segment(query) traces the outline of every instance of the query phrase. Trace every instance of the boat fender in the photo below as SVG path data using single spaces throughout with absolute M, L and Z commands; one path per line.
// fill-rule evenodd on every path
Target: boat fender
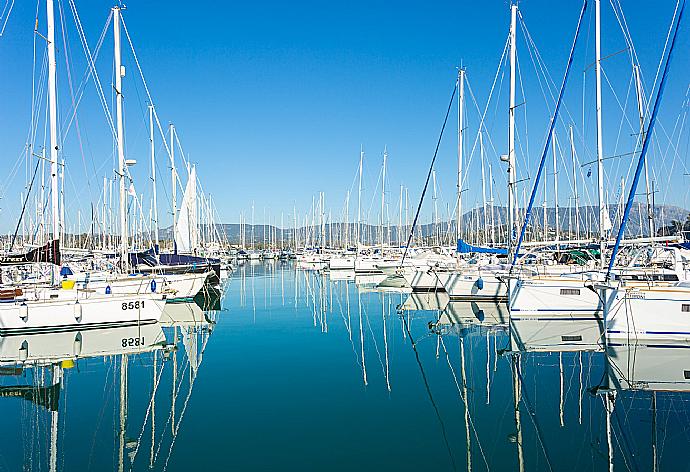
M 74 340 L 73 347 L 73 355 L 78 358 L 81 354 L 82 350 L 82 336 L 81 332 L 77 332 L 77 333 Z
M 27 304 L 23 302 L 19 307 L 19 315 L 22 320 L 22 321 L 26 322 L 28 319 L 28 306 Z
M 28 356 L 28 341 L 24 340 L 21 345 L 19 349 L 19 357 L 20 361 L 24 362 L 27 360 Z
M 150 285 L 151 292 L 154 293 L 156 292 L 157 284 L 155 280 L 156 279 L 152 279 Z
M 105 294 L 110 295 L 112 292 L 110 285 L 107 285 L 105 289 Z
M 476 285 L 479 290 L 482 290 L 484 286 L 483 278 L 479 277 L 476 282 Z
M 74 316 L 77 322 L 81 322 L 82 316 L 82 306 L 79 302 L 78 299 L 74 305 Z

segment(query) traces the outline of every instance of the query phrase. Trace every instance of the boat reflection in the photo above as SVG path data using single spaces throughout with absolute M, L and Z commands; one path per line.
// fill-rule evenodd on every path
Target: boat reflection
M 167 304 L 161 323 L 142 325 L 0 337 L 0 371 L 3 381 L 0 387 L 0 397 L 19 399 L 31 405 L 19 408 L 19 417 L 23 427 L 36 428 L 25 447 L 23 468 L 29 470 L 71 470 L 65 459 L 79 456 L 65 453 L 75 447 L 66 438 L 66 431 L 73 423 L 64 420 L 77 412 L 80 417 L 89 417 L 89 407 L 100 409 L 111 403 L 117 409 L 112 421 L 115 438 L 114 454 L 104 453 L 100 459 L 115 458 L 117 471 L 131 470 L 136 465 L 166 469 L 170 458 L 215 321 L 211 312 L 206 313 L 195 303 Z M 97 392 L 101 389 L 99 382 L 103 384 L 103 401 L 83 403 L 75 411 L 82 389 Z M 139 426 L 129 424 L 131 418 L 144 418 Z M 42 417 L 47 414 L 50 427 L 44 429 Z M 136 406 L 138 411 L 131 415 L 130 406 Z M 26 382 L 7 385 L 15 379 Z M 130 394 L 136 395 L 136 401 L 130 401 Z M 47 452 L 35 452 L 46 447 Z M 105 427 L 103 433 L 109 436 Z
M 510 319 L 511 343 L 511 350 L 527 352 L 532 351 L 555 352 L 602 351 L 604 347 L 603 328 L 603 321 L 593 319 L 571 320 L 519 319 L 519 321 Z

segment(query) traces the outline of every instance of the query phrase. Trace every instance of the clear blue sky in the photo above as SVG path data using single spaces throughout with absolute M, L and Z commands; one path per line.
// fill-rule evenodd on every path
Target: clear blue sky
M 410 206 L 416 205 L 459 65 L 466 66 L 469 84 L 481 109 L 484 105 L 507 37 L 509 22 L 509 2 L 501 0 L 484 2 L 254 2 L 132 2 L 123 14 L 163 124 L 174 122 L 189 160 L 196 165 L 205 192 L 213 195 L 222 222 L 236 222 L 241 211 L 250 219 L 251 201 L 255 202 L 256 223 L 262 223 L 265 210 L 277 222 L 284 211 L 287 227 L 294 204 L 302 215 L 308 210 L 313 195 L 323 190 L 334 218 L 339 218 L 347 190 L 353 188 L 350 219 L 356 208 L 356 186 L 352 187 L 361 144 L 366 150 L 364 207 L 370 221 L 377 221 L 379 204 L 374 197 L 384 146 L 389 148 L 388 188 L 389 214 L 396 222 L 400 184 L 409 188 Z M 16 2 L 0 42 L 0 209 L 0 231 L 9 231 L 15 224 L 28 169 L 21 156 L 30 123 L 34 29 L 36 2 Z M 98 204 L 103 176 L 113 177 L 113 142 L 92 82 L 88 82 L 74 123 L 65 137 L 63 152 L 67 165 L 66 200 L 68 227 L 74 227 L 78 208 L 88 220 L 90 203 Z M 565 207 L 572 193 L 566 174 L 571 174 L 565 124 L 574 123 L 580 163 L 595 158 L 593 83 L 594 33 L 592 0 L 585 19 L 558 137 L 563 147 L 559 202 Z M 554 94 L 561 80 L 581 3 L 526 0 L 519 3 L 525 24 L 555 84 Z M 553 102 L 545 100 L 522 26 L 518 32 L 520 75 L 517 102 L 526 104 L 518 111 L 520 177 L 528 178 L 536 167 Z M 625 51 L 604 62 L 605 155 L 628 153 L 633 150 L 636 121 L 629 54 Z M 649 96 L 675 2 L 625 1 L 623 11 L 643 69 L 646 92 Z M 137 192 L 143 193 L 148 208 L 148 121 L 144 91 L 130 52 L 125 48 L 123 62 L 128 69 L 124 84 L 127 155 L 140 161 L 133 171 Z M 653 167 L 662 190 L 656 200 L 688 207 L 686 164 L 687 138 L 678 140 L 678 130 L 672 139 L 662 138 L 653 153 Z M 58 25 L 59 102 L 61 123 L 66 123 L 71 100 L 65 59 L 69 60 L 73 90 L 77 89 L 87 67 L 68 2 L 56 0 L 63 12 L 67 47 L 62 42 L 62 26 Z M 505 202 L 505 176 L 497 156 L 506 152 L 508 71 L 504 66 L 487 116 L 486 159 L 493 166 L 497 204 Z M 677 123 L 686 88 L 690 28 L 682 32 L 662 116 L 662 125 L 670 135 Z M 440 214 L 453 211 L 456 167 L 455 109 L 440 150 L 437 166 Z M 91 48 L 95 46 L 110 11 L 110 2 L 75 1 Z M 624 50 L 626 44 L 610 3 L 602 1 L 603 57 Z M 96 64 L 112 111 L 112 32 L 108 31 Z M 158 136 L 160 218 L 164 226 L 170 223 L 170 179 Z M 468 166 L 464 210 L 482 202 L 478 149 Z M 615 202 L 631 159 L 607 160 L 609 202 Z M 468 96 L 465 152 L 468 160 L 477 134 L 479 114 Z M 595 196 L 594 174 L 579 186 L 581 195 Z M 37 37 L 37 66 L 39 70 L 46 45 Z M 44 1 L 39 3 L 39 31 L 45 33 Z M 42 119 L 35 143 L 43 143 Z M 672 142 L 680 156 L 674 159 Z

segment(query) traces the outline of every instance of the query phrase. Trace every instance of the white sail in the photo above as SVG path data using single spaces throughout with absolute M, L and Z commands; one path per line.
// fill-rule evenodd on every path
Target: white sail
M 196 188 L 196 172 L 195 167 L 192 167 L 185 190 L 174 235 L 178 251 L 183 252 L 192 252 L 198 245 L 199 234 L 198 233 L 197 201 Z

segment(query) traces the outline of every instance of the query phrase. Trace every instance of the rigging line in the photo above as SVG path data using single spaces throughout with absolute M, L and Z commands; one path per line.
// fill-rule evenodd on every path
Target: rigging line
M 77 89 L 77 100 L 75 106 L 73 102 L 73 107 L 67 115 L 71 115 L 64 125 L 61 131 L 63 134 L 67 134 L 76 115 L 77 108 L 80 104 L 83 98 L 86 87 L 93 72 L 91 68 L 87 67 L 81 79 L 81 81 Z M 111 16 L 106 19 L 106 21 L 100 35 L 98 42 L 97 42 L 93 52 L 93 58 L 95 62 L 98 58 L 110 24 Z
M 122 26 L 128 41 L 136 65 L 139 73 L 150 104 L 153 108 L 155 120 L 158 128 L 161 135 L 162 141 L 165 147 L 169 157 L 172 157 L 171 147 L 175 144 L 171 142 L 170 146 L 169 146 L 165 136 L 166 134 L 163 130 L 151 95 L 135 50 L 130 36 L 128 31 L 124 17 L 122 17 L 121 20 Z
M 14 6 L 15 0 L 11 0 L 11 3 L 7 2 L 4 7 L 2 13 L 0 14 L 0 18 L 5 17 L 2 27 L 0 30 L 0 37 L 2 37 L 4 33 L 7 23 L 12 12 Z M 9 9 L 8 7 L 9 4 Z
M 415 230 L 424 199 L 434 167 L 440 145 L 456 93 L 457 89 L 456 83 L 454 84 L 453 89 L 444 120 L 439 136 L 431 163 L 427 175 L 425 184 L 422 192 L 417 210 L 413 221 L 400 265 L 401 268 L 408 252 L 409 246 Z
M 74 110 L 75 125 L 82 163 L 84 168 L 86 178 L 86 182 L 90 201 L 93 201 L 93 194 L 91 178 L 92 174 L 88 171 L 81 130 L 78 119 L 76 116 L 76 110 L 75 97 L 72 76 L 72 70 L 70 66 L 69 56 L 71 52 L 69 46 L 66 36 L 64 11 L 62 2 L 58 2 L 62 38 L 64 45 L 64 54 L 66 74 L 68 81 L 70 96 Z M 60 140 L 63 145 L 69 130 L 62 130 Z M 93 175 L 96 175 L 95 165 L 92 158 L 91 160 Z
M 30 183 L 29 187 L 26 193 L 26 195 L 16 227 L 12 237 L 10 247 L 10 251 L 13 249 L 16 239 L 19 228 L 25 212 L 26 208 L 31 192 L 38 169 L 41 162 L 38 158 L 36 164 Z
M 620 244 L 621 240 L 626 228 L 629 215 L 640 178 L 642 168 L 644 164 L 651 136 L 656 120 L 660 102 L 663 94 L 675 44 L 680 27 L 685 5 L 685 0 L 683 0 L 678 14 L 675 29 L 666 60 L 652 111 L 651 117 L 643 143 L 642 148 L 626 205 L 609 263 L 606 275 L 606 281 L 610 280 L 610 276 Z M 671 26 L 675 23 L 672 21 Z
M 547 137 L 530 198 L 529 204 L 527 208 L 517 244 L 514 250 L 512 265 L 516 263 L 519 252 L 531 214 L 534 201 L 539 185 L 540 178 L 544 168 L 546 157 L 553 134 L 553 130 L 555 126 L 567 81 L 573 60 L 573 56 L 579 35 L 582 21 L 585 12 L 587 8 L 587 0 L 584 0 L 578 21 L 574 39 L 571 48 L 564 76 L 558 98 L 550 124 L 550 128 Z
M 666 36 L 663 50 L 657 68 L 654 80 L 652 86 L 651 90 L 653 91 L 656 87 L 657 83 L 659 79 L 659 75 L 662 67 L 663 59 L 665 57 L 667 49 L 669 44 L 669 40 L 673 31 L 673 27 L 674 21 L 678 14 L 678 11 L 681 0 L 677 0 L 673 15 L 672 20 L 670 25 Z M 648 100 L 645 112 L 645 117 L 649 112 L 651 104 L 652 106 L 651 100 Z M 685 2 L 684 0 L 683 1 L 683 6 Z
M 634 65 L 639 65 L 639 60 L 630 31 L 628 27 L 626 19 L 621 5 L 619 0 L 610 0 L 611 6 L 617 21 L 622 32 L 629 50 L 630 51 L 631 61 Z
M 447 436 L 445 426 L 438 407 L 432 395 L 429 383 L 418 353 L 415 340 L 413 338 L 406 317 L 402 315 L 403 324 L 404 326 L 414 352 L 417 364 L 420 370 L 427 394 L 430 401 L 435 412 L 441 428 L 442 436 L 454 471 L 458 469 L 457 468 Z
M 503 78 L 501 74 L 502 66 L 506 56 L 509 44 L 509 37 L 504 46 L 489 93 L 486 104 L 480 118 L 479 130 L 483 129 L 486 131 L 489 142 L 495 154 L 499 155 L 491 139 L 489 131 L 486 127 L 485 120 L 498 79 L 499 75 Z M 466 75 L 465 81 L 471 98 L 478 112 L 480 112 L 479 106 L 468 79 Z M 470 163 L 478 144 L 479 138 L 479 133 L 476 134 L 470 153 Z M 462 183 L 464 185 L 467 174 L 464 175 Z
M 110 127 L 110 131 L 113 137 L 116 138 L 116 132 L 114 122 L 110 112 L 100 79 L 95 67 L 95 59 L 90 50 L 86 38 L 76 7 L 73 0 L 69 0 L 70 5 L 77 29 L 79 37 L 86 55 L 88 64 L 92 71 L 94 78 L 94 82 L 101 105 L 105 113 L 107 122 Z M 108 25 L 112 17 L 112 10 L 107 20 Z

